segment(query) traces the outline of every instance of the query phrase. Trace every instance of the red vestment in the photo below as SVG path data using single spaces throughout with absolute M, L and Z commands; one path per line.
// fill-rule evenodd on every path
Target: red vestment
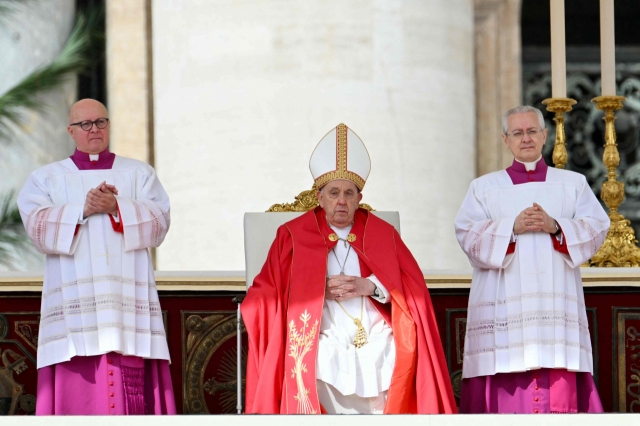
M 320 207 L 280 226 L 265 263 L 240 307 L 249 338 L 246 380 L 246 413 L 319 414 L 321 410 L 316 388 L 316 360 L 326 280 L 328 252 L 338 243 L 327 238 L 332 232 Z M 351 233 L 357 237 L 350 245 L 358 254 L 362 271 L 371 271 L 391 294 L 391 303 L 383 305 L 373 301 L 376 307 L 392 328 L 396 350 L 396 359 L 384 413 L 405 414 L 456 413 L 456 406 L 430 297 L 419 266 L 393 226 L 360 208 L 356 213 Z

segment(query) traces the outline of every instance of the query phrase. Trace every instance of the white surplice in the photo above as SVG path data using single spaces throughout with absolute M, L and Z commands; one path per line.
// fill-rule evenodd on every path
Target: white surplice
M 39 368 L 70 360 L 74 356 L 89 356 L 113 352 L 153 359 L 170 359 L 150 255 L 147 248 L 159 246 L 165 238 L 170 222 L 168 197 L 151 166 L 136 160 L 116 156 L 111 170 L 79 170 L 70 158 L 43 167 L 33 172 L 18 196 L 18 205 L 27 232 L 38 251 L 47 255 L 41 307 L 37 363 Z M 117 198 L 124 234 L 114 231 L 108 214 L 94 214 L 83 220 L 84 205 L 87 192 L 104 181 L 115 186 L 119 192 Z M 74 237 L 74 231 L 79 223 L 79 229 Z
M 367 335 L 368 342 L 358 350 L 353 343 L 357 329 L 354 323 L 335 300 L 325 300 L 323 310 L 316 366 L 316 376 L 318 380 L 328 383 L 343 395 L 355 398 L 375 398 L 389 388 L 395 360 L 395 346 L 391 329 L 377 310 L 368 297 L 356 297 L 340 302 L 343 308 L 353 317 L 361 320 Z M 345 275 L 359 277 L 361 273 L 357 252 L 340 240 L 335 247 L 335 253 L 329 253 L 327 266 L 328 276 L 339 275 L 343 263 Z M 389 293 L 374 275 L 368 277 L 379 289 L 382 295 L 377 299 L 383 303 L 390 301 Z M 352 226 L 345 228 L 331 227 L 341 239 L 346 240 Z M 331 406 L 337 406 L 344 398 L 338 397 L 332 399 Z M 356 400 L 352 401 L 354 407 L 362 405 Z
M 594 255 L 606 237 L 610 221 L 583 176 L 570 171 L 548 168 L 545 182 L 533 182 L 514 185 L 506 171 L 497 171 L 474 180 L 455 220 L 456 237 L 474 269 L 469 301 L 464 352 L 463 377 L 468 378 L 506 372 L 517 372 L 540 368 L 556 368 L 593 373 L 592 351 L 589 334 L 580 270 L 579 266 Z M 516 252 L 505 256 L 510 241 L 516 215 L 537 202 L 561 227 L 570 256 L 555 251 L 549 234 L 542 232 L 528 232 L 516 236 Z

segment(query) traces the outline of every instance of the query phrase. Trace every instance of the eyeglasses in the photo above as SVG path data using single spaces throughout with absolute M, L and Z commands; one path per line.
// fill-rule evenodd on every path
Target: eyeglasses
M 81 130 L 89 131 L 93 128 L 94 123 L 98 129 L 103 129 L 107 127 L 109 123 L 109 119 L 107 118 L 100 118 L 94 121 L 87 120 L 75 123 L 70 124 L 70 126 L 80 126 Z
M 516 131 L 511 134 L 506 134 L 506 136 L 510 137 L 516 140 L 522 140 L 524 136 L 525 133 L 531 138 L 535 138 L 540 135 L 544 132 L 544 129 L 531 129 L 525 132 L 524 132 L 520 131 Z

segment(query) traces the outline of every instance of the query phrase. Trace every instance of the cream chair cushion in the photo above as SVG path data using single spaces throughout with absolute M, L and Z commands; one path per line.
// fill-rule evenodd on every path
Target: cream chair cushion
M 244 222 L 244 232 L 245 254 L 246 277 L 247 287 L 251 286 L 255 277 L 261 270 L 267 258 L 269 249 L 275 238 L 278 227 L 287 222 L 303 214 L 302 212 L 261 212 L 259 213 L 245 213 Z M 372 213 L 391 224 L 400 232 L 400 221 L 398 212 L 387 212 L 377 211 Z

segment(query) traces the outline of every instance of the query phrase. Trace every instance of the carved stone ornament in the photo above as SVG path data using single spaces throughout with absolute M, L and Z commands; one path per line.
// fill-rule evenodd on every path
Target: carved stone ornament
M 313 209 L 319 205 L 316 194 L 318 190 L 315 182 L 310 190 L 303 191 L 295 197 L 295 201 L 292 203 L 273 204 L 266 212 L 306 212 Z M 375 211 L 371 206 L 365 203 L 361 203 L 359 207 L 369 211 Z

